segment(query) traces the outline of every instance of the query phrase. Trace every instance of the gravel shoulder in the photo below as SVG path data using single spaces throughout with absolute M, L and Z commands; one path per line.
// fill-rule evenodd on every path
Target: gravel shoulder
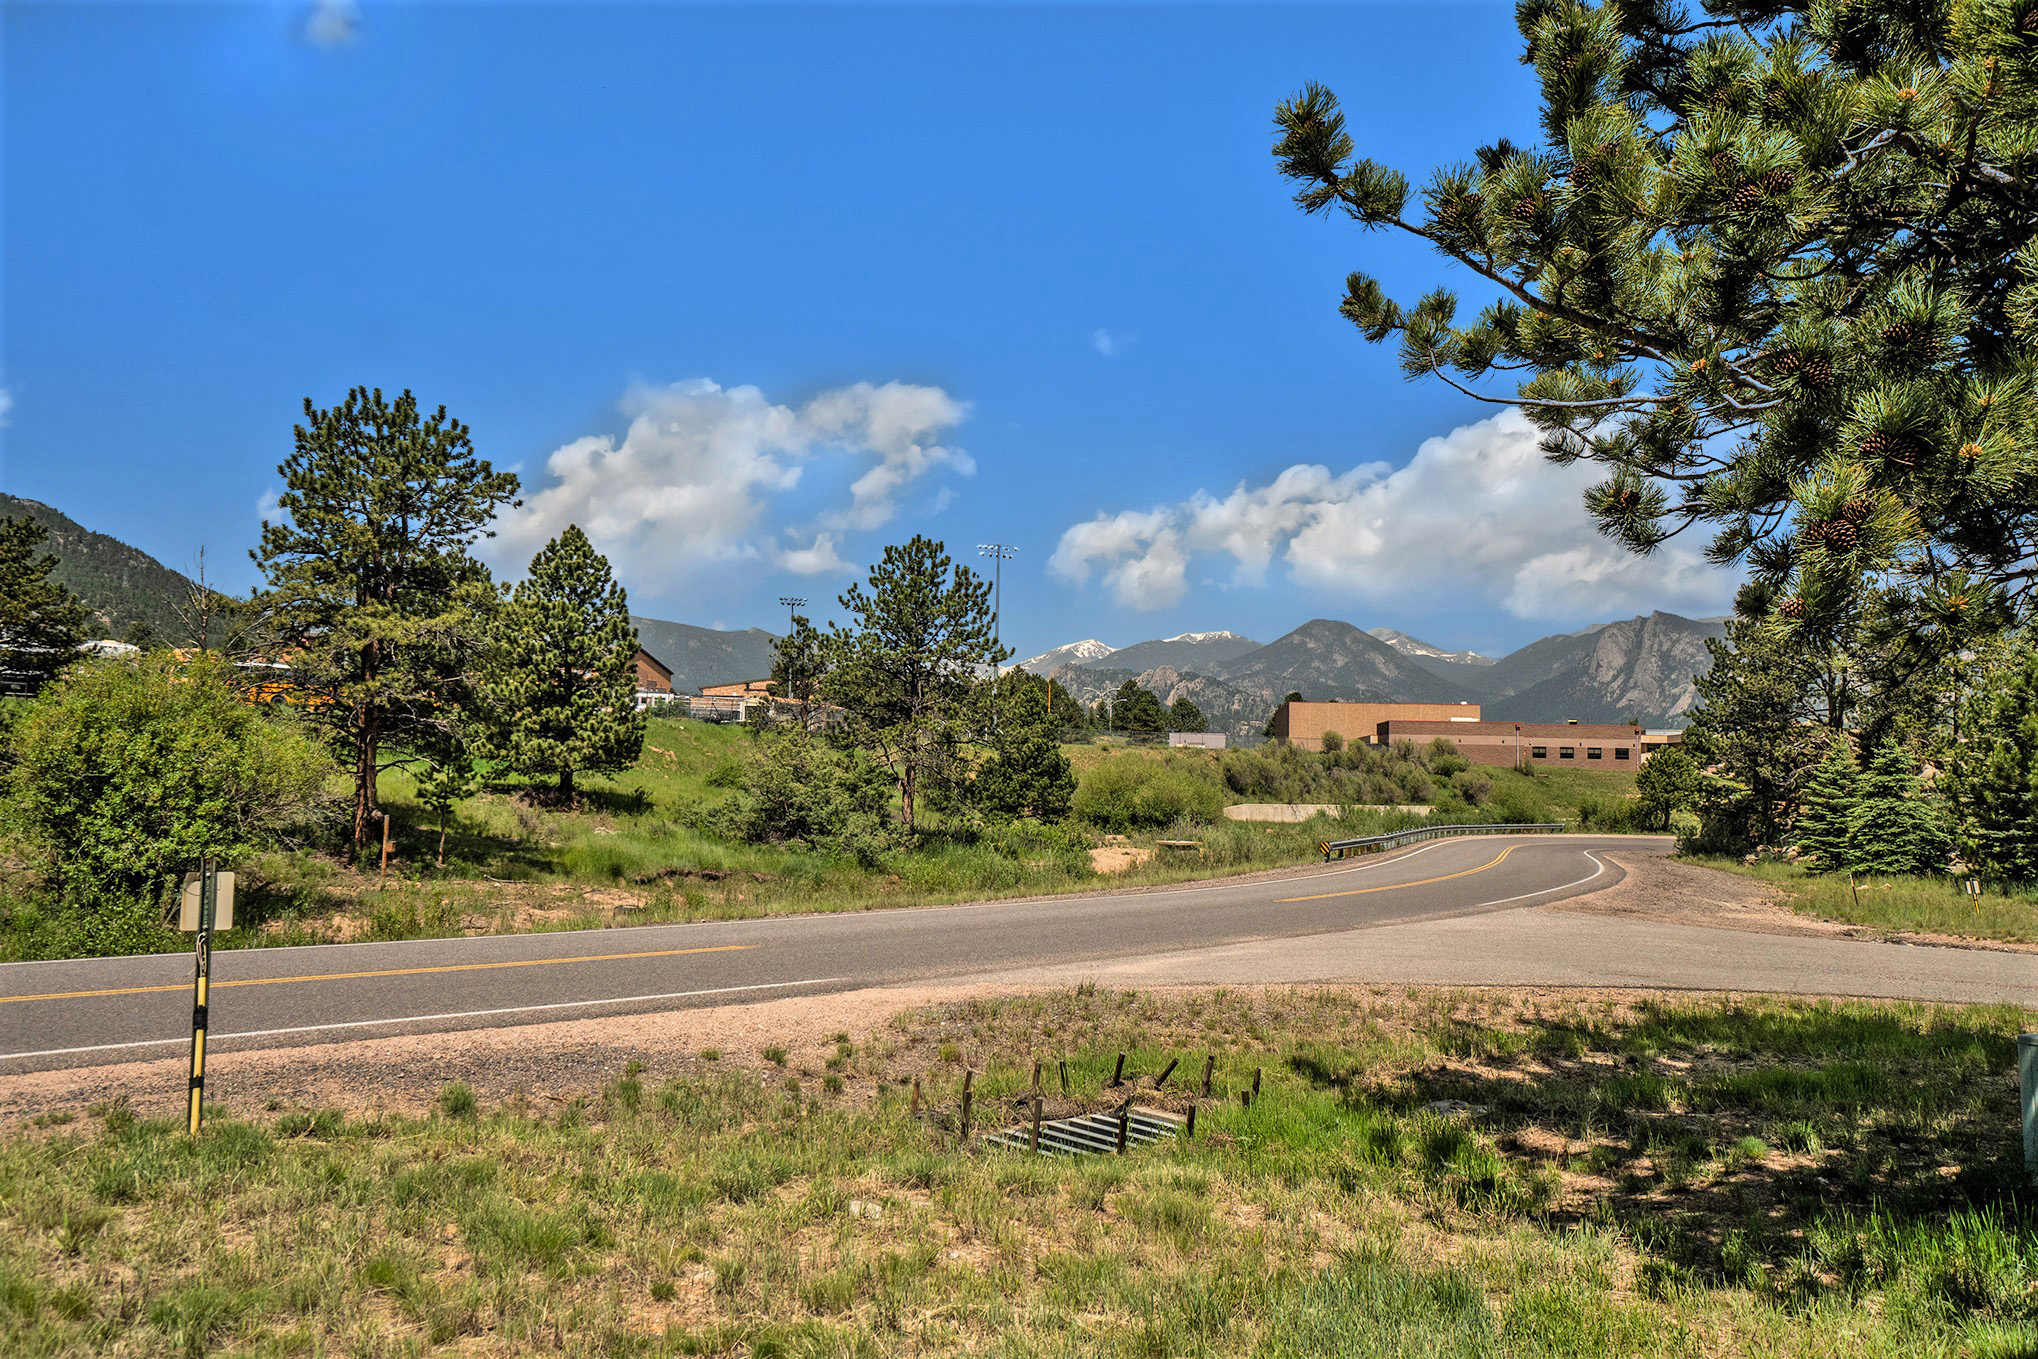
M 1628 871 L 1624 879 L 1607 889 L 1539 908 L 1550 912 L 1618 917 L 1782 936 L 1856 940 L 2017 953 L 2038 953 L 2036 945 L 1916 931 L 1887 931 L 1801 914 L 1788 906 L 1786 893 L 1769 884 L 1706 866 L 1681 862 L 1660 853 L 1613 851 L 1605 855 Z

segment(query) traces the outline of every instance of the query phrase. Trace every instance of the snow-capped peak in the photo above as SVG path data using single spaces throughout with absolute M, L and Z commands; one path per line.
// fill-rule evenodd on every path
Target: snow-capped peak
M 1092 638 L 1064 645 L 1009 665 L 1006 669 L 1022 669 L 1038 672 L 1057 666 L 1093 662 L 1112 655 L 1117 649 L 1099 640 Z
M 1163 639 L 1168 642 L 1202 643 L 1211 641 L 1248 640 L 1240 634 L 1228 631 L 1207 631 L 1205 632 L 1190 632 Z

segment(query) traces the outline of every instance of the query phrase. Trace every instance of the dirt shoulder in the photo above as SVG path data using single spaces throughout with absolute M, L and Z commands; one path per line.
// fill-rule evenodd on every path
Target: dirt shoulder
M 1626 870 L 1626 877 L 1610 888 L 1540 908 L 1547 911 L 1612 916 L 1775 935 L 1859 940 L 2037 954 L 2038 946 L 1978 938 L 1914 931 L 1889 931 L 1801 914 L 1790 907 L 1787 893 L 1770 884 L 1658 854 L 1613 851 L 1605 855 Z

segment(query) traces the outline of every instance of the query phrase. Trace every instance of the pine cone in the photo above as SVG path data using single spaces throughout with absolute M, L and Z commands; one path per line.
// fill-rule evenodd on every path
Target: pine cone
M 1779 616 L 1792 622 L 1801 621 L 1807 616 L 1807 609 L 1801 597 L 1791 596 L 1779 601 L 1776 606 L 1776 611 Z
M 1873 431 L 1861 440 L 1859 449 L 1864 458 L 1877 459 L 1908 468 L 1915 466 L 1926 449 L 1924 441 L 1914 434 Z
M 1540 200 L 1532 195 L 1516 202 L 1511 209 L 1511 215 L 1516 222 L 1526 224 L 1533 221 L 1540 209 Z
M 1765 190 L 1772 194 L 1783 194 L 1793 188 L 1796 182 L 1796 175 L 1786 168 L 1777 168 L 1763 177 L 1761 182 Z
M 1841 510 L 1841 519 L 1852 525 L 1858 525 L 1864 522 L 1873 512 L 1875 505 L 1872 497 L 1858 496 L 1846 501 Z
M 1760 206 L 1765 196 L 1764 190 L 1756 183 L 1744 183 L 1729 197 L 1729 209 L 1734 212 L 1749 212 Z

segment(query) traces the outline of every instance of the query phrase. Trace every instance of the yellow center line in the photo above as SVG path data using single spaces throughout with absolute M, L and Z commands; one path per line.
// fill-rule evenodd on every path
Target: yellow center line
M 211 989 L 374 978 L 637 959 L 746 950 L 756 945 L 723 945 L 622 953 L 357 971 L 324 974 L 212 981 Z M 189 983 L 171 984 L 0 997 L 0 1004 L 179 991 L 190 990 Z
M 1474 874 L 1488 870 L 1498 865 L 1508 857 L 1516 846 L 1508 846 L 1495 858 L 1486 864 L 1452 873 L 1406 883 L 1394 883 L 1300 897 L 1282 899 L 1276 904 L 1286 904 L 1315 901 L 1392 890 L 1398 890 L 1432 884 Z

